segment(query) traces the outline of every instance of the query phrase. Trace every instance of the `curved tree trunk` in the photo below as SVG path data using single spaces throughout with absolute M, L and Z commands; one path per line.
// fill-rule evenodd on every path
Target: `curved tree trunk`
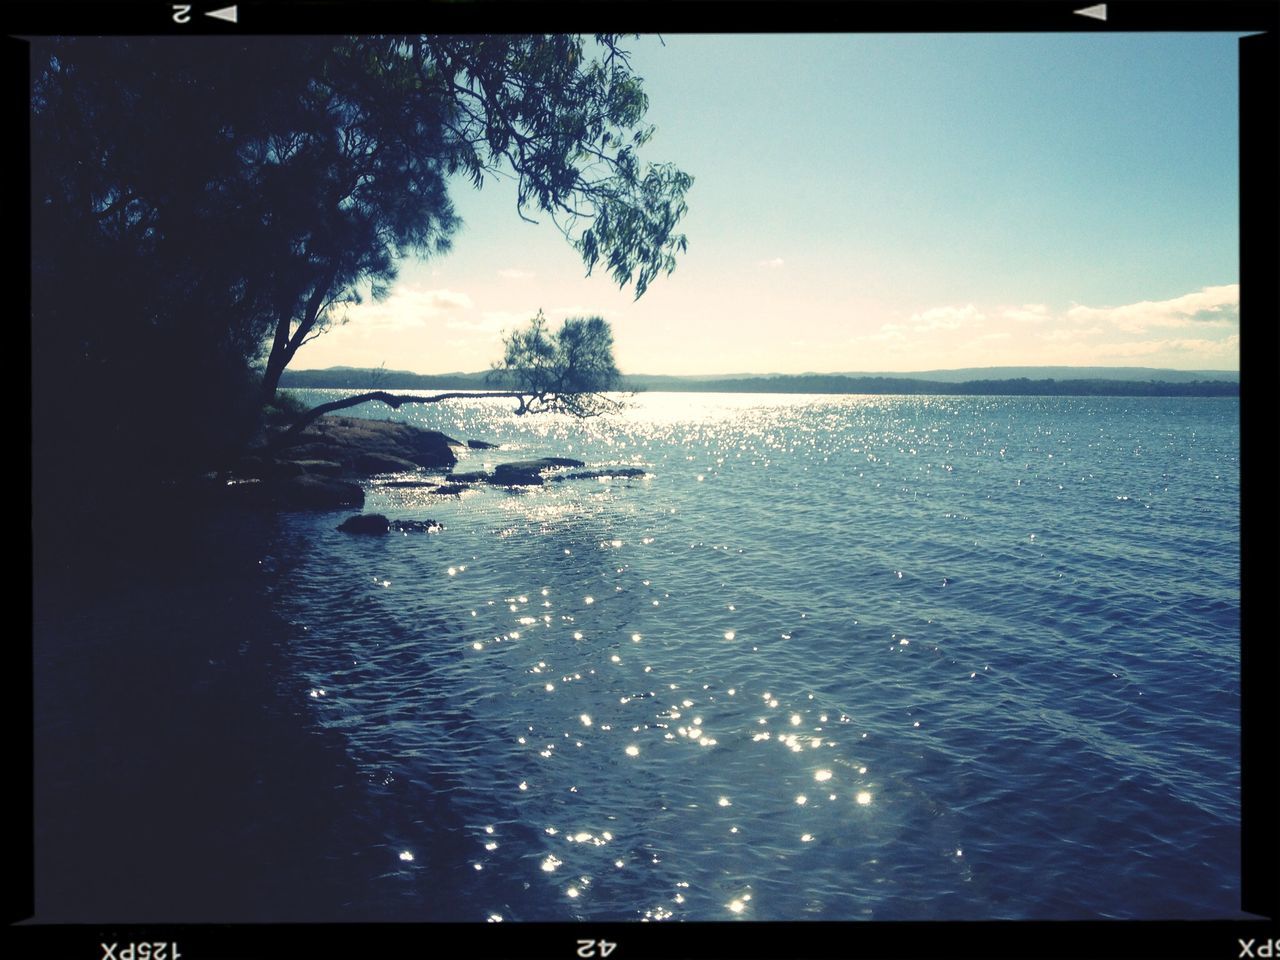
M 454 391 L 429 396 L 399 395 L 381 391 L 372 391 L 318 405 L 300 415 L 276 442 L 275 446 L 287 446 L 297 438 L 310 424 L 323 415 L 371 402 L 380 402 L 396 409 L 405 404 L 429 404 L 453 399 L 494 398 L 514 398 L 520 401 L 518 412 L 523 412 L 529 407 L 530 395 L 517 392 Z
M 264 372 L 261 387 L 262 403 L 268 403 L 274 399 L 282 374 L 300 347 L 310 336 L 320 318 L 330 288 L 334 283 L 336 271 L 331 270 L 316 286 L 304 309 L 296 330 L 291 333 L 293 317 L 282 313 L 277 322 L 271 349 Z

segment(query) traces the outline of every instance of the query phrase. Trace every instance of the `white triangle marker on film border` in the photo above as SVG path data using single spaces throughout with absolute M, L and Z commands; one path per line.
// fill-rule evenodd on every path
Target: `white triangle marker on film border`
M 237 24 L 238 20 L 237 6 L 231 6 L 210 11 L 206 11 L 204 15 Z
M 1107 4 L 1098 4 L 1073 11 L 1075 14 L 1100 20 L 1107 21 Z

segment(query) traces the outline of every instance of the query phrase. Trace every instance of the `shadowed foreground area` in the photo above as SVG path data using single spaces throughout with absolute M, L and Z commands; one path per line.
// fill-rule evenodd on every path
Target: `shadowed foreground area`
M 355 772 L 336 733 L 321 734 L 305 717 L 305 692 L 289 679 L 284 660 L 292 628 L 276 619 L 269 608 L 272 558 L 265 553 L 273 517 L 223 511 L 170 513 L 153 503 L 148 525 L 106 520 L 101 541 L 77 552 L 38 542 L 34 613 L 36 922 L 382 920 L 368 884 L 385 865 L 385 854 L 362 812 L 378 792 Z

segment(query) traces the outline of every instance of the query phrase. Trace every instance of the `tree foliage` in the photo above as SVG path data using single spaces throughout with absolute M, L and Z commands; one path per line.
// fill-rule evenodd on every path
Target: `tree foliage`
M 526 329 L 515 331 L 504 339 L 504 359 L 494 363 L 489 376 L 489 383 L 510 389 L 482 391 L 454 390 L 431 395 L 404 394 L 377 389 L 331 401 L 293 415 L 288 429 L 278 436 L 276 444 L 287 445 L 300 437 L 306 427 L 320 416 L 372 402 L 382 403 L 396 410 L 405 405 L 432 404 L 455 399 L 516 398 L 516 414 L 558 412 L 581 418 L 597 416 L 620 411 L 624 402 L 607 394 L 621 389 L 621 376 L 614 361 L 612 332 L 608 322 L 599 317 L 567 319 L 558 331 L 549 331 L 541 309 Z
M 580 418 L 617 411 L 621 402 L 606 395 L 620 389 L 621 377 L 614 360 L 612 332 L 608 322 L 599 317 L 566 319 L 558 331 L 549 331 L 544 313 L 540 311 L 525 329 L 515 331 L 506 338 L 504 356 L 491 370 L 491 382 L 513 388 L 521 398 L 517 413 L 550 411 L 567 413 Z
M 343 318 L 345 305 L 386 292 L 404 258 L 447 251 L 460 223 L 449 201 L 449 186 L 462 178 L 478 187 L 498 175 L 516 179 L 518 217 L 551 219 L 581 256 L 588 274 L 600 266 L 639 297 L 657 276 L 671 270 L 686 241 L 676 230 L 692 178 L 669 164 L 645 165 L 637 153 L 653 132 L 643 122 L 648 100 L 617 37 L 529 36 L 396 36 L 261 38 L 56 38 L 32 41 L 33 329 L 37 382 L 72 379 L 87 394 L 139 403 L 170 390 L 187 404 L 183 414 L 213 433 L 250 416 L 252 404 L 229 418 L 232 396 L 242 397 L 249 367 L 259 364 L 260 402 L 273 396 L 280 374 L 303 344 Z
M 50 294 L 85 262 L 125 261 L 125 273 L 107 277 L 101 307 L 155 329 L 178 329 L 195 350 L 262 361 L 263 398 L 273 396 L 279 376 L 303 344 L 343 317 L 344 305 L 386 292 L 403 258 L 446 251 L 460 223 L 448 199 L 450 179 L 464 177 L 477 187 L 500 175 L 516 178 L 518 216 L 548 215 L 580 254 L 588 273 L 602 263 L 617 282 L 643 294 L 657 274 L 671 272 L 686 239 L 675 232 L 692 179 L 669 164 L 642 165 L 635 151 L 653 134 L 643 121 L 648 102 L 616 35 L 596 36 L 592 58 L 585 38 L 566 36 L 199 38 L 61 38 L 38 42 L 33 58 L 32 115 L 38 265 L 45 265 Z M 210 329 L 193 330 L 193 307 Z M 58 312 L 58 296 L 41 301 Z M 77 301 L 60 312 L 83 310 Z

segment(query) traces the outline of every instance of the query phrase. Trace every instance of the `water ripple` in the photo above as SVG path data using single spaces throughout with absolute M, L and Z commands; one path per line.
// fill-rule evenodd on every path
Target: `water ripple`
M 368 509 L 445 521 L 441 537 L 362 540 L 335 533 L 331 517 L 295 517 L 287 534 L 298 556 L 279 601 L 308 631 L 295 646 L 299 699 L 345 741 L 378 790 L 351 813 L 385 830 L 387 871 L 413 916 L 431 915 L 434 889 L 447 882 L 481 919 L 884 919 L 1234 916 L 1238 870 L 1238 496 L 1234 400 L 681 396 L 653 394 L 615 423 L 516 418 L 494 400 L 412 412 L 403 417 L 452 434 L 502 442 L 503 459 L 554 454 L 647 465 L 646 479 L 565 483 L 517 493 L 492 488 L 424 506 L 398 490 L 372 490 Z

